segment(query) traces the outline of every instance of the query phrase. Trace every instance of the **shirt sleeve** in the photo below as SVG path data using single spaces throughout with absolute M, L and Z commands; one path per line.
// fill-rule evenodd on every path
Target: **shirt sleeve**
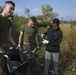
M 25 26 L 24 24 L 21 28 L 21 31 L 24 32 L 25 30 Z
M 38 32 L 38 28 L 39 27 L 35 26 L 35 34 L 39 33 Z

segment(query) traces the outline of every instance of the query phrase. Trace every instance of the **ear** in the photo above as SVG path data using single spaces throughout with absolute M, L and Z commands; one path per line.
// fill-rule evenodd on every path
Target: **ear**
M 4 6 L 4 10 L 6 7 L 6 3 Z

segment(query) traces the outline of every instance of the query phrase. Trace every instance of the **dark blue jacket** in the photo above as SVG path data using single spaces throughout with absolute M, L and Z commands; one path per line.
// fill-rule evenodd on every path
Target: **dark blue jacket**
M 52 27 L 51 27 L 49 28 L 48 28 L 47 32 L 43 33 L 47 36 L 47 40 L 50 42 L 46 45 L 46 50 L 50 52 L 56 53 L 59 52 L 60 48 L 59 50 L 60 46 L 60 43 L 62 39 L 63 35 L 63 34 L 60 28 L 59 27 L 56 29 L 54 31 Z

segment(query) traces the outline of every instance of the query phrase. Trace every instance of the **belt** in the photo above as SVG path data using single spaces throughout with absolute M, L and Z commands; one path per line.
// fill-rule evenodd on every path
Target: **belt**
M 24 42 L 22 43 L 25 45 L 28 45 L 32 43 Z
M 32 43 L 27 42 L 23 42 L 24 45 L 35 44 L 34 42 Z

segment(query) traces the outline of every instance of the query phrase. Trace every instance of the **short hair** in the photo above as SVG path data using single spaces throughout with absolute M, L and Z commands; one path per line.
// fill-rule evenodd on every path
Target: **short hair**
M 12 4 L 15 8 L 15 3 L 12 1 L 6 1 L 5 4 Z
M 34 22 L 35 24 L 36 22 L 36 18 L 37 17 L 33 16 L 29 18 Z
M 60 23 L 59 19 L 55 18 L 53 21 L 53 23 L 59 25 Z

